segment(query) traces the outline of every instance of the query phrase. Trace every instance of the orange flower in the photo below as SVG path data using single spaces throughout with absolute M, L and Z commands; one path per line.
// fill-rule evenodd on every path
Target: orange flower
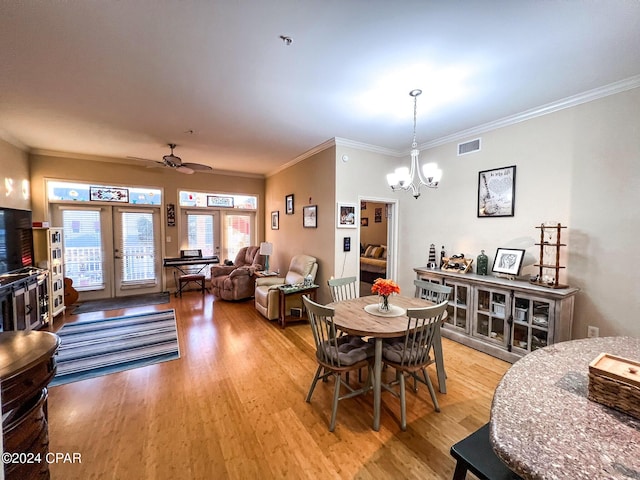
M 393 281 L 389 279 L 378 278 L 375 281 L 371 289 L 372 293 L 376 293 L 383 296 L 388 296 L 394 293 L 399 294 L 400 290 L 399 286 Z

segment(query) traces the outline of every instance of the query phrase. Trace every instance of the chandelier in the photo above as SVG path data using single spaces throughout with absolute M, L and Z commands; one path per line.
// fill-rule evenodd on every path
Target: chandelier
M 419 169 L 419 149 L 417 148 L 416 135 L 417 98 L 423 91 L 419 89 L 415 89 L 408 93 L 414 98 L 413 137 L 411 156 L 411 164 L 410 169 L 407 167 L 399 167 L 394 172 L 387 175 L 387 182 L 393 191 L 399 190 L 410 191 L 416 200 L 420 195 L 420 187 L 425 186 L 429 188 L 437 188 L 439 182 L 442 176 L 442 170 L 438 168 L 437 164 L 432 162 L 424 165 L 422 171 Z

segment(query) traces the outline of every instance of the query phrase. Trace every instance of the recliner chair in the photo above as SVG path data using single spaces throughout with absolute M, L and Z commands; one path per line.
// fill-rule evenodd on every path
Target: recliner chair
M 241 248 L 236 257 L 232 266 L 222 265 L 218 265 L 211 267 L 211 275 L 210 284 L 212 293 L 216 296 L 216 298 L 230 301 L 235 300 L 240 300 L 252 297 L 254 293 L 255 281 L 254 272 L 263 270 L 264 261 L 264 257 L 259 254 L 259 246 L 250 246 Z
M 285 284 L 298 284 L 304 282 L 305 277 L 311 275 L 312 280 L 315 280 L 318 268 L 317 258 L 307 255 L 301 254 L 293 257 L 290 263 L 289 269 L 285 278 L 265 277 L 256 279 L 256 284 L 254 296 L 255 306 L 256 310 L 269 320 L 276 320 L 279 315 L 279 292 L 277 286 Z M 297 296 L 292 296 L 292 298 L 288 298 L 287 305 L 290 299 L 295 306 L 300 306 L 300 298 Z

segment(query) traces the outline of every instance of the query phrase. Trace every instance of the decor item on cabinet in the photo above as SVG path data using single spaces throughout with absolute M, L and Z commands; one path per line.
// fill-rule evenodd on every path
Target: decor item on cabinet
M 271 213 L 271 229 L 274 230 L 278 230 L 279 228 L 279 211 L 274 211 L 272 212 Z
M 535 228 L 540 228 L 540 242 L 534 245 L 540 246 L 540 254 L 539 263 L 535 265 L 539 270 L 539 274 L 535 277 L 531 279 L 531 283 L 550 288 L 568 288 L 569 285 L 559 284 L 559 271 L 565 267 L 560 265 L 560 248 L 566 246 L 566 244 L 561 243 L 561 230 L 567 228 L 558 222 L 546 222 Z M 545 261 L 545 252 L 548 248 L 551 257 L 550 261 Z M 544 274 L 544 270 L 554 270 L 554 277 Z
M 303 207 L 303 228 L 317 228 L 317 205 L 309 205 Z
M 432 242 L 431 246 L 430 244 L 429 253 L 427 265 L 427 268 L 433 269 L 437 268 L 436 257 L 436 253 L 435 246 Z
M 446 255 L 445 250 L 445 246 L 443 245 L 441 249 L 440 256 L 440 268 L 442 268 L 443 267 L 445 262 L 444 260 Z
M 360 257 L 360 280 L 367 283 L 373 283 L 375 279 L 380 277 L 385 278 L 387 269 L 387 246 L 383 245 L 375 245 L 367 244 L 364 250 Z
M 285 213 L 286 215 L 290 215 L 294 214 L 294 194 L 290 194 L 285 196 Z
M 337 228 L 356 228 L 356 204 L 341 203 L 337 203 Z
M 443 266 L 440 268 L 444 271 L 452 272 L 457 273 L 467 273 L 471 268 L 472 263 L 474 259 L 465 258 L 464 254 L 460 253 L 460 254 L 449 257 L 443 257 Z
M 481 250 L 481 254 L 477 256 L 477 262 L 476 271 L 478 275 L 487 275 L 488 271 L 488 258 L 486 254 L 485 255 L 485 250 Z
M 375 281 L 371 289 L 371 292 L 379 295 L 380 302 L 379 303 L 378 310 L 383 313 L 389 312 L 391 309 L 389 302 L 389 297 L 393 294 L 400 294 L 400 289 L 396 282 L 390 279 L 385 279 L 379 278 L 375 280 Z
M 498 248 L 493 262 L 492 272 L 515 276 L 519 275 L 525 251 L 522 249 L 514 249 Z
M 417 148 L 416 135 L 417 98 L 423 91 L 419 89 L 415 89 L 408 93 L 414 100 L 413 125 L 413 139 L 411 153 L 411 164 L 410 169 L 406 167 L 398 167 L 394 172 L 387 175 L 387 182 L 393 191 L 399 190 L 410 191 L 416 200 L 420 195 L 420 187 L 425 186 L 429 188 L 437 188 L 442 176 L 442 170 L 438 168 L 437 164 L 432 162 L 424 165 L 421 173 L 419 162 L 419 149 Z
M 273 244 L 270 242 L 261 242 L 260 247 L 259 254 L 263 256 L 264 256 L 265 260 L 264 265 L 264 271 L 265 273 L 269 273 L 269 257 L 272 255 L 273 251 Z
M 478 183 L 478 198 L 477 217 L 497 217 L 514 216 L 515 194 L 515 185 L 516 165 L 512 166 L 489 170 L 479 172 Z

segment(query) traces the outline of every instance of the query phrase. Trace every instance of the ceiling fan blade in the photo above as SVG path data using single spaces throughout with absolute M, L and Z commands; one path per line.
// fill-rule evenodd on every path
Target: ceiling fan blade
M 183 165 L 182 166 L 176 167 L 175 168 L 176 171 L 186 174 L 192 174 L 195 172 L 192 169 Z
M 213 168 L 207 165 L 195 163 L 183 163 L 182 166 L 184 166 L 193 170 L 198 171 L 209 171 L 213 170 Z

